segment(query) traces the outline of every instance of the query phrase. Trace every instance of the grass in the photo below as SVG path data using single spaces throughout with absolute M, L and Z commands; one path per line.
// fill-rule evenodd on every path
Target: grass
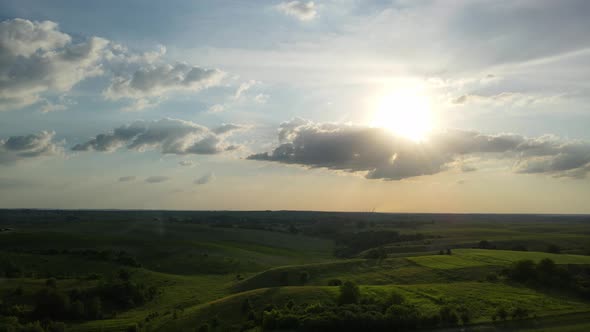
M 523 259 L 539 260 L 549 257 L 559 264 L 590 264 L 590 257 L 571 253 L 590 253 L 590 233 L 586 218 L 574 217 L 564 220 L 552 216 L 438 215 L 400 215 L 273 212 L 240 212 L 92 211 L 70 212 L 48 211 L 0 212 L 0 223 L 16 230 L 0 233 L 0 261 L 17 262 L 29 278 L 10 279 L 0 278 L 0 293 L 4 298 L 20 285 L 25 291 L 25 300 L 32 303 L 33 294 L 44 287 L 45 277 L 51 275 L 58 277 L 58 288 L 62 290 L 91 287 L 99 281 L 86 279 L 87 274 L 97 274 L 107 279 L 122 268 L 133 270 L 133 279 L 158 287 L 160 294 L 145 305 L 119 313 L 115 318 L 70 324 L 71 331 L 122 331 L 135 324 L 142 323 L 150 330 L 193 331 L 201 323 L 217 316 L 228 329 L 240 328 L 245 318 L 240 307 L 246 297 L 259 309 L 270 304 L 280 306 L 291 300 L 300 305 L 317 302 L 334 302 L 339 288 L 326 286 L 331 279 L 350 280 L 360 285 L 363 293 L 381 299 L 396 290 L 425 312 L 435 312 L 442 303 L 469 306 L 475 313 L 474 321 L 488 328 L 491 314 L 498 306 L 523 306 L 536 314 L 546 331 L 586 331 L 590 314 L 575 312 L 590 312 L 589 304 L 567 296 L 543 293 L 512 284 L 482 282 L 490 272 L 496 272 L 511 263 Z M 352 259 L 335 259 L 332 255 L 335 246 L 332 240 L 302 234 L 305 229 L 322 218 L 341 225 L 347 231 L 360 231 L 356 226 L 357 217 L 378 222 L 371 230 L 394 230 L 409 234 L 420 233 L 433 236 L 423 240 L 386 245 L 390 258 L 382 260 Z M 90 260 L 78 255 L 60 253 L 64 250 L 124 250 L 142 264 L 142 268 L 129 268 L 112 261 Z M 516 245 L 525 246 L 531 251 L 490 250 L 470 249 L 482 240 L 488 240 L 501 249 L 509 249 Z M 240 221 L 231 227 L 215 227 L 190 220 L 225 220 L 230 217 Z M 243 218 L 270 227 L 273 231 L 237 227 Z M 550 243 L 560 246 L 564 254 L 541 253 Z M 284 231 L 292 221 L 303 232 L 295 235 Z M 452 255 L 432 254 L 448 247 L 453 248 Z M 59 254 L 41 254 L 48 249 L 60 250 Z M 303 273 L 310 275 L 305 284 L 300 281 Z M 516 331 L 522 327 L 509 327 Z M 75 221 L 63 221 L 67 217 Z
M 503 266 L 524 259 L 529 259 L 537 262 L 545 258 L 550 258 L 558 264 L 590 264 L 590 256 L 559 254 L 554 254 L 539 252 L 528 252 L 500 250 L 468 249 L 454 249 L 452 255 L 438 255 L 409 257 L 408 259 L 422 266 L 435 269 L 453 269 L 465 267 L 471 267 L 491 265 Z
M 451 284 L 443 283 L 415 285 L 397 285 L 361 286 L 361 292 L 363 296 L 383 300 L 394 291 L 402 294 L 409 302 L 415 304 L 423 313 L 433 313 L 438 312 L 440 305 L 445 304 L 468 307 L 473 314 L 474 322 L 490 322 L 492 315 L 499 306 L 509 308 L 519 306 L 529 310 L 538 317 L 584 312 L 590 312 L 590 305 L 581 301 L 542 293 L 528 288 L 498 283 L 470 282 L 460 282 Z M 190 331 L 201 324 L 209 321 L 214 317 L 223 317 L 223 329 L 228 331 L 233 330 L 238 330 L 245 314 L 240 309 L 247 298 L 256 310 L 261 310 L 265 306 L 272 305 L 276 307 L 282 307 L 290 300 L 294 301 L 296 305 L 312 304 L 317 302 L 328 303 L 335 303 L 338 292 L 338 287 L 317 286 L 304 286 L 302 287 L 282 287 L 258 289 L 236 294 L 205 304 L 186 309 L 180 317 L 161 326 L 162 331 Z

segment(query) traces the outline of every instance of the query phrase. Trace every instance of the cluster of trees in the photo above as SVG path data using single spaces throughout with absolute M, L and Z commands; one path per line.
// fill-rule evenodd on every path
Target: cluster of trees
M 0 318 L 0 331 L 5 332 L 62 332 L 66 331 L 66 325 L 62 322 L 56 322 L 47 320 L 42 322 L 38 321 L 21 324 L 16 317 L 7 317 L 3 318 Z
M 31 322 L 39 321 L 43 322 L 60 321 L 77 321 L 101 319 L 107 316 L 113 316 L 119 311 L 132 308 L 143 304 L 153 299 L 157 294 L 157 288 L 149 287 L 131 281 L 130 274 L 127 270 L 121 270 L 116 278 L 110 281 L 101 283 L 95 287 L 83 290 L 73 289 L 68 291 L 60 290 L 55 279 L 48 279 L 44 288 L 33 294 L 33 310 L 25 311 L 23 306 L 8 303 L 4 304 L 0 303 L 0 316 L 10 316 Z M 22 289 L 15 291 L 15 295 L 22 298 L 28 297 Z M 47 328 L 47 324 L 40 326 L 48 331 L 53 331 Z
M 370 259 L 383 259 L 387 258 L 388 254 L 386 249 L 382 247 L 377 247 L 379 248 L 374 248 L 369 250 L 365 255 L 365 258 Z
M 8 259 L 3 259 L 1 260 L 0 261 L 0 277 L 11 278 L 18 278 L 22 276 L 24 272 L 21 266 L 20 266 L 13 261 Z
M 379 247 L 386 244 L 413 241 L 420 241 L 427 237 L 423 234 L 418 233 L 414 234 L 400 234 L 399 232 L 390 230 L 384 230 L 382 231 L 369 231 L 354 233 L 345 233 L 341 234 L 335 238 L 337 248 L 335 251 L 335 256 L 342 257 L 349 257 L 371 248 Z
M 67 254 L 83 256 L 84 258 L 93 260 L 106 261 L 114 262 L 122 265 L 134 267 L 141 267 L 141 264 L 137 260 L 137 259 L 125 251 L 123 250 L 118 251 L 112 250 L 96 250 L 92 249 L 78 250 L 68 250 L 66 249 L 61 252 L 63 254 Z
M 526 284 L 533 287 L 539 287 L 571 291 L 584 298 L 590 299 L 590 267 L 581 265 L 557 265 L 552 259 L 546 258 L 537 263 L 531 260 L 521 260 L 516 262 L 502 272 L 511 280 Z
M 441 306 L 439 313 L 425 314 L 406 300 L 401 294 L 394 292 L 384 299 L 364 296 L 358 286 L 350 281 L 346 281 L 340 285 L 340 292 L 336 303 L 326 303 L 303 304 L 297 305 L 291 300 L 281 308 L 269 306 L 260 312 L 254 310 L 248 299 L 244 303 L 242 311 L 249 321 L 244 327 L 260 326 L 264 331 L 283 330 L 316 331 L 356 331 L 360 330 L 383 331 L 416 330 L 414 329 L 456 326 L 460 324 L 468 324 L 471 320 L 471 313 L 464 307 Z

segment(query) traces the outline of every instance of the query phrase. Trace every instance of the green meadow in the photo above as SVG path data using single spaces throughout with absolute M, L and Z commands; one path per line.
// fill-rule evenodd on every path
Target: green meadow
M 340 324 L 339 319 L 366 320 L 368 324 L 406 324 L 400 329 L 498 331 L 502 330 L 585 331 L 590 313 L 590 301 L 585 288 L 590 285 L 590 218 L 583 216 L 379 214 L 367 213 L 270 212 L 83 211 L 3 210 L 0 217 L 0 331 L 17 331 L 38 328 L 48 331 L 225 331 L 318 330 L 317 324 Z M 343 303 L 344 284 L 351 284 L 357 292 L 352 301 Z M 417 324 L 394 320 L 408 310 Z M 558 287 L 551 286 L 553 278 L 558 275 L 569 280 Z

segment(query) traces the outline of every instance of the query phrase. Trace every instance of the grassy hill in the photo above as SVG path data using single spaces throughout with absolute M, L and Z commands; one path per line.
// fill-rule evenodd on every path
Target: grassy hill
M 500 272 L 520 260 L 541 261 L 547 257 L 562 267 L 590 265 L 590 256 L 580 254 L 590 253 L 590 219 L 578 216 L 441 215 L 351 214 L 278 211 L 274 212 L 80 211 L 0 210 L 0 227 L 10 229 L 0 233 L 0 309 L 5 317 L 17 317 L 22 323 L 32 319 L 37 294 L 48 288 L 47 281 L 55 279 L 55 291 L 66 295 L 72 292 L 92 292 L 100 286 L 118 280 L 121 269 L 129 274 L 130 282 L 157 289 L 154 297 L 145 302 L 109 309 L 105 303 L 105 314 L 99 319 L 65 319 L 68 331 L 194 331 L 203 324 L 218 325 L 216 331 L 239 330 L 254 323 L 248 312 L 255 312 L 258 320 L 266 310 L 292 305 L 302 310 L 313 305 L 338 306 L 339 287 L 328 285 L 351 281 L 359 285 L 364 305 L 383 302 L 395 291 L 425 315 L 434 314 L 444 307 L 469 307 L 472 317 L 469 328 L 498 329 L 490 320 L 497 307 L 520 308 L 528 310 L 533 321 L 555 331 L 561 326 L 577 331 L 585 324 L 590 302 L 567 290 L 548 289 L 510 280 Z M 372 249 L 378 249 L 383 257 L 369 259 Z M 483 241 L 495 249 L 475 249 Z M 372 243 L 372 235 L 383 235 L 378 244 Z M 451 255 L 438 255 L 438 251 L 451 249 Z M 542 252 L 552 247 L 561 253 Z M 338 256 L 339 252 L 351 253 L 351 257 Z M 509 326 L 516 331 L 527 326 Z M 247 299 L 250 308 L 242 310 Z

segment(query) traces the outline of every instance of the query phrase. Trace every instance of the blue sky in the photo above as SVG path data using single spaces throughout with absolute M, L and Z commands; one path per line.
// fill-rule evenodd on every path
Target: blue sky
M 37 1 L 0 1 L 0 207 L 200 209 L 293 209 L 451 212 L 517 212 L 588 213 L 590 158 L 590 79 L 590 4 L 586 1 L 355 1 Z

